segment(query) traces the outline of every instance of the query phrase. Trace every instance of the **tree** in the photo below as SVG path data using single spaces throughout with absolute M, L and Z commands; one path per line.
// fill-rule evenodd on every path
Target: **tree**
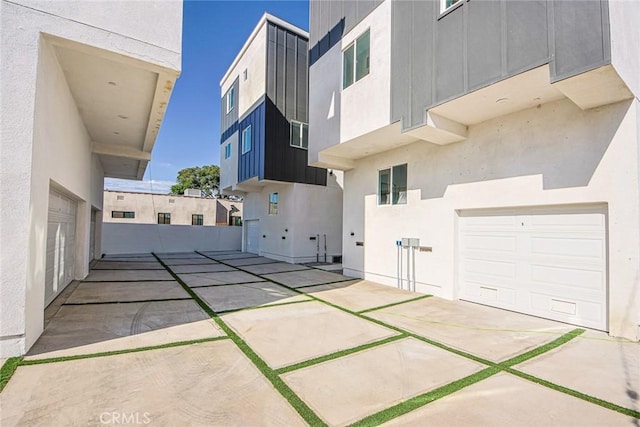
M 220 173 L 219 166 L 215 165 L 206 165 L 201 167 L 197 166 L 183 169 L 178 172 L 177 179 L 177 183 L 171 187 L 171 194 L 176 194 L 183 195 L 186 189 L 199 189 L 203 191 L 206 196 L 212 196 L 215 191 L 219 189 L 220 177 Z

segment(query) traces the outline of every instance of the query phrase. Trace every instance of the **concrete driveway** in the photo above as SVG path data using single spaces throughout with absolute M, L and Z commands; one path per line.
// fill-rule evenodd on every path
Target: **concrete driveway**
M 638 343 L 616 340 L 603 333 L 469 303 L 419 295 L 311 267 L 292 265 L 240 252 L 209 252 L 112 256 L 96 262 L 86 280 L 71 285 L 47 311 L 45 332 L 24 359 L 10 359 L 3 365 L 0 398 L 1 425 L 168 425 L 273 426 L 318 425 L 510 425 L 639 425 L 640 349 Z

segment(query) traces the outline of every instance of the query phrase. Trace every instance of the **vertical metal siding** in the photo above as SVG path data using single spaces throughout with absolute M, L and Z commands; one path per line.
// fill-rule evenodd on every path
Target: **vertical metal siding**
M 251 178 L 256 177 L 262 180 L 264 173 L 265 128 L 265 103 L 262 102 L 244 117 L 239 124 L 239 132 L 238 145 L 237 149 L 239 154 L 238 162 L 238 182 L 242 182 Z M 242 155 L 242 137 L 243 131 L 251 124 L 251 150 Z
M 549 51 L 547 17 L 547 0 L 506 2 L 506 75 L 511 75 L 527 68 L 536 63 L 542 63 L 550 58 Z
M 502 2 L 471 1 L 468 5 L 467 10 L 468 14 L 467 35 L 467 60 L 468 80 L 467 91 L 480 87 L 500 77 L 502 72 L 502 49 L 503 45 L 502 34 L 502 27 L 504 23 L 502 17 Z

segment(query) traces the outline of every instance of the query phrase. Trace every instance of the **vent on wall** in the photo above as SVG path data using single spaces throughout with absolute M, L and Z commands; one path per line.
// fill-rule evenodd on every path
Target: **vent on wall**
M 117 200 L 124 200 L 124 196 L 122 195 L 117 195 Z
M 169 203 L 175 203 L 175 199 L 169 199 Z

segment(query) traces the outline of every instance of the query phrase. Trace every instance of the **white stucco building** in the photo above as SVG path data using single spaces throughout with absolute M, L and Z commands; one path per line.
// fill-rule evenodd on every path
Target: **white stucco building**
M 162 194 L 108 190 L 104 190 L 103 222 L 111 222 L 131 224 L 156 224 L 179 225 L 220 226 L 241 225 L 242 213 L 242 202 L 231 201 L 227 199 L 211 198 L 169 194 Z
M 280 260 L 295 263 L 339 260 L 342 253 L 342 202 L 341 173 L 308 165 L 308 32 L 265 13 L 221 80 L 221 135 L 220 164 L 221 174 L 220 189 L 227 194 L 243 194 L 243 250 Z
M 42 333 L 44 309 L 71 280 L 85 278 L 90 262 L 99 250 L 103 204 L 103 180 L 104 176 L 131 179 L 142 179 L 181 65 L 182 1 L 108 2 L 14 0 L 0 2 L 2 71 L 1 88 L 2 143 L 0 157 L 0 281 L 0 358 L 24 354 Z
M 518 1 L 383 1 L 361 2 L 311 0 L 310 65 L 309 164 L 344 171 L 343 264 L 345 273 L 393 286 L 407 281 L 407 266 L 399 272 L 397 254 L 413 250 L 399 250 L 395 243 L 406 237 L 420 239 L 415 254 L 415 291 L 453 299 L 461 299 L 610 332 L 614 336 L 640 339 L 640 32 L 640 3 L 631 1 L 574 2 L 558 0 Z

